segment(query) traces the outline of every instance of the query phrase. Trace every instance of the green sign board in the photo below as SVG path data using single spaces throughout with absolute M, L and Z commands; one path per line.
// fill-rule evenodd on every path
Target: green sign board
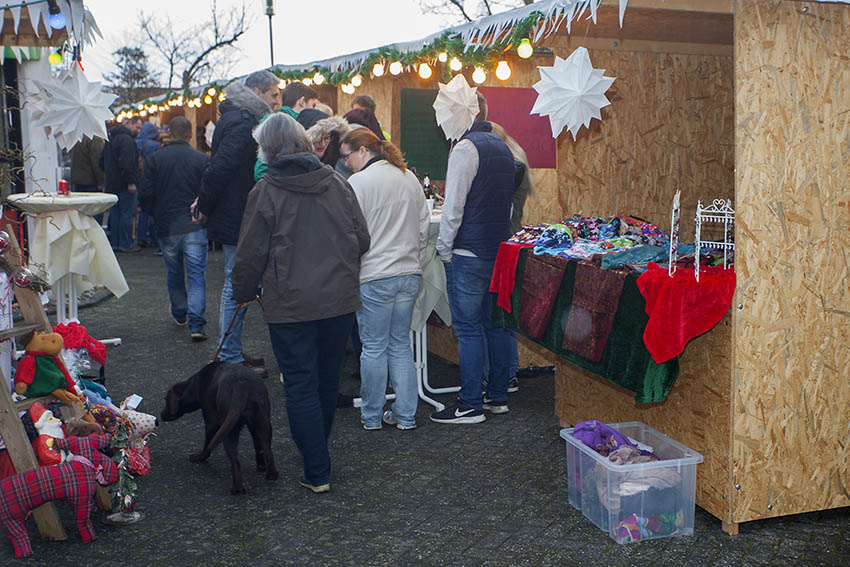
M 438 90 L 405 88 L 401 90 L 401 109 L 400 148 L 404 155 L 409 167 L 414 167 L 421 178 L 427 172 L 433 180 L 445 180 L 450 145 L 441 128 L 437 125 L 433 106 Z

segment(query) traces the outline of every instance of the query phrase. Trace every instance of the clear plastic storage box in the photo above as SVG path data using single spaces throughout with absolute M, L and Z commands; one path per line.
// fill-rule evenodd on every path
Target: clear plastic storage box
M 627 543 L 636 541 L 693 534 L 695 497 L 696 465 L 703 461 L 703 456 L 641 422 L 625 422 L 608 425 L 630 439 L 646 446 L 662 460 L 645 463 L 621 465 L 615 464 L 573 436 L 574 428 L 562 429 L 560 434 L 566 441 L 569 501 L 574 508 L 581 510 L 583 514 L 618 543 Z

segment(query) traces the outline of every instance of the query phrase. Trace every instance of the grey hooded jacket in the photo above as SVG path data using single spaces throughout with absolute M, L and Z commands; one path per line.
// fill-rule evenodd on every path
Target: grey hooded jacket
M 257 145 L 252 136 L 252 131 L 262 117 L 270 112 L 269 107 L 253 90 L 236 81 L 225 89 L 226 100 L 219 106 L 220 118 L 216 126 L 212 141 L 210 162 L 204 174 L 199 195 L 199 210 L 207 216 L 208 238 L 221 244 L 236 245 L 248 193 L 254 185 L 253 169 L 257 154 Z
M 359 288 L 360 259 L 370 247 L 370 238 L 365 219 L 352 189 L 348 183 L 311 153 L 301 153 L 288 156 L 269 166 L 268 171 L 249 194 L 238 242 L 234 267 L 231 277 L 234 301 L 241 303 L 252 301 L 262 283 L 265 322 L 270 323 L 289 323 L 321 320 L 354 312 L 361 307 Z

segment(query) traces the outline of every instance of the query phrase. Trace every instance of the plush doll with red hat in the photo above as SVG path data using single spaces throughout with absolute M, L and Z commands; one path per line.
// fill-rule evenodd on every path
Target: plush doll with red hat
M 53 449 L 53 445 L 52 440 L 56 438 L 65 438 L 65 433 L 63 429 L 61 420 L 55 417 L 52 411 L 48 410 L 39 402 L 35 402 L 29 409 L 29 413 L 35 427 L 39 434 L 38 438 L 33 443 L 34 450 L 41 466 L 50 466 L 60 464 L 63 460 L 61 453 Z

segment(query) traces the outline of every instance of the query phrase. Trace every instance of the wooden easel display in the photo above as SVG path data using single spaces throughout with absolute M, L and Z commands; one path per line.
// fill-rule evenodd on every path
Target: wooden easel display
M 4 440 L 12 463 L 17 473 L 35 469 L 39 466 L 35 455 L 18 414 L 26 410 L 36 401 L 52 401 L 53 395 L 13 402 L 4 377 L 0 371 L 0 433 Z M 37 293 L 30 289 L 12 286 L 25 323 L 0 332 L 0 341 L 22 336 L 34 330 L 50 332 L 52 329 Z M 68 539 L 53 502 L 49 502 L 32 511 L 41 538 L 55 541 Z M 7 225 L 1 225 L 9 235 L 9 246 L 3 256 L 14 269 L 21 267 L 21 255 L 19 246 L 13 230 Z M 111 500 L 106 487 L 98 486 L 96 502 L 101 509 L 111 508 Z

